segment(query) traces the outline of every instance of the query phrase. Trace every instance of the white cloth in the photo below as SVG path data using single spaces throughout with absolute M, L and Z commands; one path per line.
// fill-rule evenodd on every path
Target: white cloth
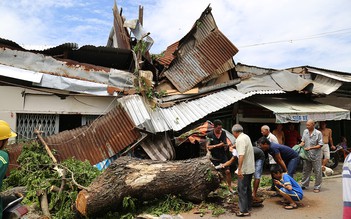
M 271 142 L 273 142 L 279 144 L 278 140 L 274 134 L 270 133 L 269 134 L 267 137 L 267 139 Z M 273 157 L 269 154 L 268 153 L 269 163 L 270 164 L 276 164 L 276 162 Z

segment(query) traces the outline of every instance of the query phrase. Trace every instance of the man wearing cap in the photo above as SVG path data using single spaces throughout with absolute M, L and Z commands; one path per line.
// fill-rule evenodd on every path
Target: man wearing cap
M 2 182 L 6 173 L 9 163 L 9 157 L 7 153 L 3 150 L 6 145 L 7 145 L 9 137 L 10 138 L 18 136 L 13 132 L 12 132 L 8 123 L 2 120 L 0 120 L 0 189 L 2 186 Z M 2 219 L 2 211 L 3 209 L 1 196 L 0 199 L 0 219 Z

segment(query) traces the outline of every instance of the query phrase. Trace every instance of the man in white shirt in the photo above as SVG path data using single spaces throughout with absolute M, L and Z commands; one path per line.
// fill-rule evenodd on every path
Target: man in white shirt
M 261 128 L 261 134 L 265 137 L 271 142 L 279 144 L 278 140 L 276 136 L 270 132 L 270 127 L 267 125 L 263 125 Z M 270 168 L 274 165 L 278 165 L 277 164 L 274 159 L 269 153 L 268 156 L 269 160 Z M 269 190 L 274 191 L 276 190 L 275 187 L 273 179 L 273 175 L 272 177 L 272 184 L 270 189 L 269 187 Z
M 251 183 L 253 174 L 255 171 L 255 167 L 254 152 L 252 144 L 249 136 L 243 133 L 243 128 L 240 124 L 235 124 L 232 128 L 232 132 L 236 140 L 236 147 L 238 154 L 238 168 L 236 172 L 238 176 L 238 187 L 237 187 L 239 198 L 239 207 L 240 211 L 235 214 L 241 217 L 246 216 L 250 216 L 250 211 L 252 207 L 252 190 Z

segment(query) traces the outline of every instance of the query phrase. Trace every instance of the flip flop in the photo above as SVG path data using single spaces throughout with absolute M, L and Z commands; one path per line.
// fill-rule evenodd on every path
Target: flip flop
M 286 210 L 292 210 L 298 208 L 298 207 L 295 203 L 295 205 L 290 204 L 284 207 Z
M 284 205 L 290 205 L 290 202 L 282 200 L 279 202 Z
M 321 191 L 318 189 L 314 189 L 313 192 L 315 193 L 319 193 Z
M 248 211 L 247 213 L 243 213 L 239 211 L 240 212 L 236 212 L 236 216 L 239 217 L 251 216 L 251 215 Z

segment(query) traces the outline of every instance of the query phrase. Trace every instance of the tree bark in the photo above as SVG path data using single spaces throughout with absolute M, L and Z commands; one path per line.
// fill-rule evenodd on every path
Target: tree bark
M 142 160 L 129 157 L 121 157 L 114 162 L 96 179 L 91 184 L 87 189 L 79 192 L 76 201 L 76 207 L 79 213 L 85 216 L 94 216 L 101 215 L 110 211 L 116 211 L 118 206 L 121 206 L 124 197 L 131 197 L 140 200 L 149 200 L 161 197 L 167 194 L 181 195 L 182 198 L 194 202 L 200 202 L 204 200 L 210 192 L 218 188 L 220 183 L 220 178 L 219 174 L 215 169 L 210 160 L 206 157 L 180 161 L 162 161 Z

